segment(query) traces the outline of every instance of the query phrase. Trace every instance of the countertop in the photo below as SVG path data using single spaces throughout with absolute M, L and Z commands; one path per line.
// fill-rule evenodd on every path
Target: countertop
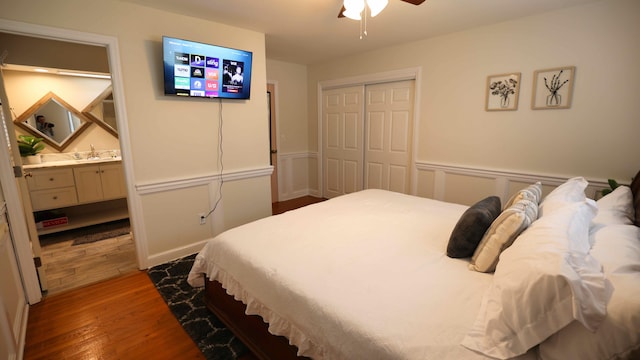
M 62 160 L 56 161 L 44 162 L 37 164 L 27 164 L 23 165 L 23 169 L 27 170 L 30 169 L 42 169 L 51 168 L 72 166 L 87 165 L 93 165 L 109 163 L 114 163 L 119 162 L 123 159 L 119 156 L 115 157 L 103 158 L 92 160 L 86 159 L 74 160 L 76 159 L 68 160 Z

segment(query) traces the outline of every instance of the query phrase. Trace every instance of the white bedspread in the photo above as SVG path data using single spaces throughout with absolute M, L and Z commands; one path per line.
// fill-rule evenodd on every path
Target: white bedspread
M 299 349 L 299 354 L 318 359 L 480 359 L 486 358 L 461 346 L 460 342 L 475 320 L 484 292 L 490 285 L 492 275 L 467 270 L 468 260 L 448 258 L 445 254 L 448 238 L 457 220 L 467 207 L 459 205 L 379 190 L 366 190 L 260 220 L 230 230 L 209 241 L 197 257 L 189 277 L 189 283 L 194 286 L 203 286 L 203 275 L 220 282 L 228 292 L 248 305 L 246 313 L 260 315 L 269 322 L 270 333 L 287 336 Z

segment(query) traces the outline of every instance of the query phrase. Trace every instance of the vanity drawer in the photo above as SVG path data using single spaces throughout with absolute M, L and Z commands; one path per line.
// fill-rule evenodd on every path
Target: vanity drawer
M 75 186 L 67 187 L 52 189 L 32 191 L 30 193 L 32 206 L 34 211 L 44 210 L 77 205 L 78 201 Z
M 70 187 L 75 186 L 73 171 L 70 167 L 65 169 L 57 169 L 35 170 L 30 171 L 32 176 L 26 178 L 30 190 L 37 190 L 50 189 L 64 187 Z

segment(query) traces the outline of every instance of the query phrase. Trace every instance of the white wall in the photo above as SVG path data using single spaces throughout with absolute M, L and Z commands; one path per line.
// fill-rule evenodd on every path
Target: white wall
M 125 157 L 125 165 L 132 169 L 129 199 L 139 206 L 141 214 L 138 225 L 134 222 L 134 232 L 144 258 L 144 266 L 158 263 L 199 250 L 202 240 L 226 228 L 270 214 L 268 127 L 266 111 L 266 75 L 264 34 L 239 28 L 151 9 L 121 1 L 75 0 L 52 2 L 25 0 L 3 7 L 1 16 L 5 19 L 109 36 L 117 38 L 123 80 L 128 139 L 119 139 L 130 144 L 130 157 Z M 162 46 L 161 41 L 163 35 L 253 51 L 252 93 L 249 101 L 217 101 L 163 96 Z M 221 167 L 217 160 L 219 113 L 223 118 L 224 172 L 249 175 L 232 177 L 223 187 L 223 201 L 206 226 L 199 225 L 198 214 L 209 210 L 215 199 Z M 244 194 L 254 194 L 249 200 Z M 265 177 L 267 181 L 255 179 Z
M 375 51 L 309 67 L 308 95 L 309 113 L 309 149 L 317 152 L 317 84 L 321 81 L 386 72 L 398 69 L 421 67 L 420 81 L 417 85 L 421 94 L 419 104 L 417 161 L 485 169 L 520 171 L 532 174 L 577 175 L 600 179 L 614 178 L 627 183 L 640 167 L 640 154 L 637 147 L 640 130 L 640 103 L 637 98 L 640 88 L 640 40 L 640 2 L 633 0 L 611 0 L 570 8 Z M 531 110 L 533 71 L 569 65 L 577 66 L 572 108 L 561 110 Z M 489 112 L 484 110 L 486 76 L 509 72 L 522 72 L 519 107 L 517 111 Z M 422 188 L 420 183 L 417 190 L 421 193 L 430 193 Z M 310 176 L 317 176 L 315 169 L 310 169 Z
M 310 189 L 314 188 L 310 185 L 309 168 L 317 166 L 315 153 L 308 153 L 308 128 L 307 113 L 308 109 L 307 98 L 307 66 L 280 61 L 267 59 L 267 80 L 275 84 L 276 93 L 277 132 L 279 136 L 277 141 L 278 155 L 279 199 L 281 201 L 311 194 Z
M 268 81 L 273 82 L 276 86 L 276 91 L 278 100 L 277 107 L 278 122 L 279 128 L 278 148 L 284 153 L 293 153 L 307 150 L 307 140 L 306 135 L 308 130 L 307 113 L 307 66 L 275 60 L 267 59 L 266 64 Z

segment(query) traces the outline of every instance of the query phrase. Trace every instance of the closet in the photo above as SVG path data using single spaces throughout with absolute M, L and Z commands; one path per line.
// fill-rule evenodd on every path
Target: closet
M 404 193 L 410 193 L 412 152 L 414 99 L 414 80 L 342 87 L 323 91 L 322 96 L 322 180 L 324 197 L 330 198 L 364 189 L 375 188 Z

